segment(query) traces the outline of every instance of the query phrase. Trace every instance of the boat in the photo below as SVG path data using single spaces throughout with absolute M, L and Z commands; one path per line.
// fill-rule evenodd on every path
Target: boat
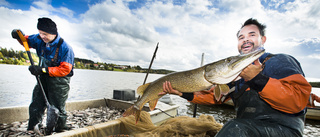
M 310 108 L 312 107 L 307 107 L 306 119 L 316 120 L 320 120 L 320 107 L 318 106 L 319 107 Z
M 315 106 L 317 107 L 307 107 L 306 119 L 315 120 L 320 120 L 320 106 Z M 226 101 L 224 104 L 232 106 L 234 106 L 233 102 L 230 98 L 230 100 Z
M 106 135 L 112 135 L 131 134 L 124 131 L 126 131 L 121 123 L 121 121 L 116 119 L 116 120 L 109 121 L 102 123 L 90 126 L 84 128 L 80 128 L 67 131 L 50 135 L 51 137 L 72 136 L 80 136 L 84 135 L 89 134 L 94 130 L 95 134 Z M 88 108 L 110 107 L 118 109 L 126 109 L 133 105 L 134 101 L 128 101 L 116 99 L 109 99 L 101 98 L 103 99 L 98 99 L 78 101 L 67 102 L 66 107 L 66 111 L 80 110 L 84 110 Z M 176 116 L 179 105 L 173 104 L 169 104 L 159 101 L 158 102 L 156 107 L 154 111 L 150 111 L 148 105 L 145 105 L 142 110 L 146 111 L 150 114 L 151 120 L 154 125 L 159 125 L 169 119 Z M 11 123 L 17 121 L 24 121 L 29 118 L 28 111 L 28 107 L 26 106 L 24 107 L 16 107 L 0 108 L 0 114 L 2 118 L 0 119 L 0 123 Z M 102 131 L 104 133 L 98 133 Z

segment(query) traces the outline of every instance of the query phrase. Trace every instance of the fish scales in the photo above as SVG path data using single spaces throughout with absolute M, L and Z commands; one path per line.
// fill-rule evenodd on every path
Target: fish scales
M 160 79 L 158 80 L 161 80 L 160 85 L 160 89 L 159 93 L 163 91 L 162 86 L 162 84 L 166 81 L 170 81 L 173 88 L 179 91 L 184 92 L 193 92 L 202 90 L 206 89 L 212 85 L 212 83 L 208 82 L 204 77 L 204 67 L 199 67 L 201 68 L 194 69 L 189 71 L 177 72 L 167 76 L 162 80 Z
M 175 89 L 181 92 L 194 92 L 203 90 L 207 89 L 213 85 L 216 85 L 214 91 L 216 100 L 218 100 L 221 98 L 221 94 L 225 94 L 229 92 L 229 88 L 226 84 L 236 79 L 239 75 L 242 70 L 243 69 L 254 61 L 258 59 L 264 53 L 264 48 L 244 55 L 233 56 L 220 60 L 192 70 L 172 73 L 162 77 L 150 83 L 138 87 L 137 91 L 141 96 L 135 103 L 135 104 L 126 110 L 123 116 L 135 115 L 136 123 L 139 119 L 141 110 L 144 105 L 149 101 L 149 107 L 152 111 L 155 107 L 159 98 L 163 96 L 158 94 L 163 92 L 163 83 L 167 81 L 171 83 L 173 89 Z
M 152 100 L 158 99 L 163 96 L 157 94 L 163 91 L 163 83 L 166 81 L 170 81 L 173 88 L 182 92 L 192 92 L 199 91 L 207 89 L 211 86 L 213 85 L 213 84 L 207 81 L 204 77 L 204 67 L 201 67 L 196 69 L 187 71 L 177 72 L 169 74 L 152 82 L 145 91 L 142 97 L 141 98 L 141 103 L 136 104 L 137 106 L 141 105 L 139 108 L 143 106 L 143 105 L 140 104 L 144 104 Z

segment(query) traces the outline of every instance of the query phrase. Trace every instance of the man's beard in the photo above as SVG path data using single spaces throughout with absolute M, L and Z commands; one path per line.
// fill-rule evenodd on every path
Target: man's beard
M 247 54 L 245 53 L 243 53 L 242 49 L 244 48 L 246 44 L 248 44 L 252 45 L 252 49 L 248 52 L 247 53 L 249 53 L 257 50 L 258 49 L 264 48 L 263 47 L 263 45 L 258 46 L 256 45 L 252 42 L 247 42 L 241 45 L 240 55 L 241 54 Z

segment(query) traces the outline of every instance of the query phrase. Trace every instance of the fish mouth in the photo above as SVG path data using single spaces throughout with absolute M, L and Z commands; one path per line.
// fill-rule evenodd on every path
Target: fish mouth
M 235 58 L 230 60 L 230 66 L 232 69 L 236 69 L 238 67 L 242 67 L 242 64 L 248 64 L 248 62 L 252 63 L 253 61 L 257 59 L 263 54 L 264 54 L 265 50 L 264 48 L 258 48 L 258 49 L 252 52 L 246 54 L 238 55 L 240 56 L 235 56 Z
M 236 78 L 244 68 L 251 64 L 262 55 L 263 55 L 265 51 L 262 47 L 252 52 L 245 54 L 241 54 L 236 56 L 232 56 L 227 58 L 223 60 L 218 61 L 211 64 L 207 64 L 205 70 L 205 79 L 209 82 L 215 84 L 225 84 L 230 82 Z

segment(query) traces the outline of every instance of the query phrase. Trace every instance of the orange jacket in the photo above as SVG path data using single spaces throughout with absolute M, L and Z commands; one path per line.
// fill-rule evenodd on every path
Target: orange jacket
M 304 77 L 304 75 L 302 71 L 299 63 L 292 57 L 288 55 L 282 54 L 277 54 L 269 59 L 265 64 L 265 69 L 254 78 L 246 83 L 248 83 L 250 87 L 249 88 L 257 91 L 262 99 L 269 104 L 273 108 L 280 111 L 290 114 L 295 114 L 300 112 L 304 110 L 307 105 L 310 93 L 311 93 L 311 86 Z M 201 104 L 221 104 L 221 102 L 216 102 L 213 98 L 212 94 L 194 94 L 193 98 L 188 100 L 194 103 Z M 267 55 L 263 55 L 259 60 L 263 62 Z M 241 83 L 245 83 L 242 79 Z

